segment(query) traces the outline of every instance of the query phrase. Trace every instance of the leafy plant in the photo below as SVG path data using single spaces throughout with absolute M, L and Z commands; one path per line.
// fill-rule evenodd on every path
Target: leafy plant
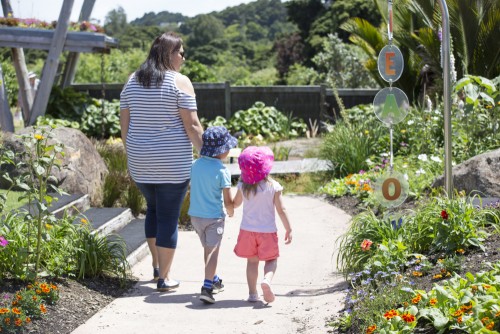
M 333 127 L 332 131 L 325 135 L 324 140 L 320 149 L 320 157 L 329 161 L 333 168 L 334 176 L 339 177 L 343 177 L 349 174 L 358 172 L 361 170 L 367 170 L 369 167 L 366 160 L 373 154 L 374 138 L 366 135 L 361 127 L 353 124 L 349 125 L 342 121 L 340 121 Z
M 117 235 L 106 236 L 94 233 L 88 225 L 88 223 L 82 222 L 77 232 L 78 237 L 75 242 L 74 255 L 73 255 L 77 262 L 76 276 L 81 279 L 90 277 L 103 276 L 105 274 L 118 277 L 123 280 L 128 276 L 129 266 L 126 258 L 127 252 L 125 242 Z

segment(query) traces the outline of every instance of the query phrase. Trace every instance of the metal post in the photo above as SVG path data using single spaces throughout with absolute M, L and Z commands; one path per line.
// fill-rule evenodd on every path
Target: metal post
M 445 171 L 444 175 L 445 179 L 445 189 L 449 198 L 453 197 L 452 155 L 452 148 L 451 137 L 452 133 L 451 124 L 451 91 L 450 68 L 450 54 L 451 50 L 450 45 L 450 37 L 449 14 L 447 5 L 445 0 L 440 0 L 440 6 L 442 17 L 442 46 L 443 68 L 443 89 L 444 111 L 444 140 L 445 162 Z

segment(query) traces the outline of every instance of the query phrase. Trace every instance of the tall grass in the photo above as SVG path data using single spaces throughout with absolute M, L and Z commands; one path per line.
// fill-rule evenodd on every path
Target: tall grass
M 335 177 L 344 177 L 352 173 L 356 173 L 362 170 L 367 170 L 369 166 L 366 160 L 373 153 L 373 148 L 376 144 L 372 136 L 365 135 L 363 127 L 353 124 L 349 125 L 340 120 L 333 128 L 331 132 L 325 135 L 324 140 L 320 149 L 320 157 L 331 162 Z

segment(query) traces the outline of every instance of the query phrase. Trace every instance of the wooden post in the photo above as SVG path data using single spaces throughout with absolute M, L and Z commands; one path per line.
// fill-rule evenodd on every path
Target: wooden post
M 7 132 L 14 132 L 14 128 L 13 117 L 10 109 L 7 92 L 5 88 L 5 83 L 2 68 L 0 63 L 0 79 L 1 83 L 0 90 L 0 126 L 2 131 Z
M 21 99 L 22 105 L 29 110 L 23 110 L 23 117 L 26 122 L 27 118 L 24 115 L 28 115 L 33 103 L 33 97 L 32 92 L 27 74 L 28 73 L 25 61 L 24 52 L 22 48 L 12 48 L 11 52 L 19 88 L 19 96 Z M 5 18 L 13 14 L 12 8 L 9 0 L 1 0 L 2 7 Z M 1 129 L 7 129 L 11 128 L 14 129 L 13 119 L 7 115 L 4 119 L 7 122 L 12 121 L 12 124 L 6 124 Z M 3 93 L 7 102 L 8 107 L 8 99 L 6 90 Z M 2 77 L 2 86 L 3 84 L 3 74 Z M 10 112 L 10 106 L 9 109 L 9 114 Z
M 231 90 L 230 83 L 231 82 L 227 81 L 225 83 L 225 94 L 224 98 L 225 102 L 225 117 L 228 122 L 232 115 L 231 108 Z
M 71 52 L 69 54 L 66 62 L 61 84 L 62 88 L 68 87 L 73 83 L 77 65 L 79 58 L 79 53 Z M 95 3 L 95 0 L 85 0 L 82 6 L 81 12 L 79 18 L 79 22 L 88 21 L 90 17 L 93 7 Z
M 327 112 L 326 97 L 327 86 L 325 84 L 321 84 L 320 87 L 319 91 L 320 93 L 320 97 L 319 114 L 317 118 L 318 122 L 321 120 L 322 116 L 326 115 Z
M 36 94 L 29 123 L 29 125 L 35 124 L 37 117 L 45 114 L 45 112 L 52 87 L 56 75 L 59 62 L 59 58 L 62 52 L 65 42 L 71 13 L 74 2 L 74 0 L 64 0 L 56 28 L 54 34 L 48 56 L 43 69 L 41 77 L 41 81 Z

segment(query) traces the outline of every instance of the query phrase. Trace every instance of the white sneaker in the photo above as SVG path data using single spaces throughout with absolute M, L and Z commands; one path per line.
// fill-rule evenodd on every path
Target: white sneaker
M 259 295 L 257 294 L 250 294 L 247 300 L 249 302 L 256 302 L 260 301 Z
M 270 303 L 274 301 L 275 299 L 275 295 L 272 290 L 271 287 L 270 283 L 266 280 L 263 280 L 261 284 L 261 287 L 263 291 L 264 300 L 266 303 Z

